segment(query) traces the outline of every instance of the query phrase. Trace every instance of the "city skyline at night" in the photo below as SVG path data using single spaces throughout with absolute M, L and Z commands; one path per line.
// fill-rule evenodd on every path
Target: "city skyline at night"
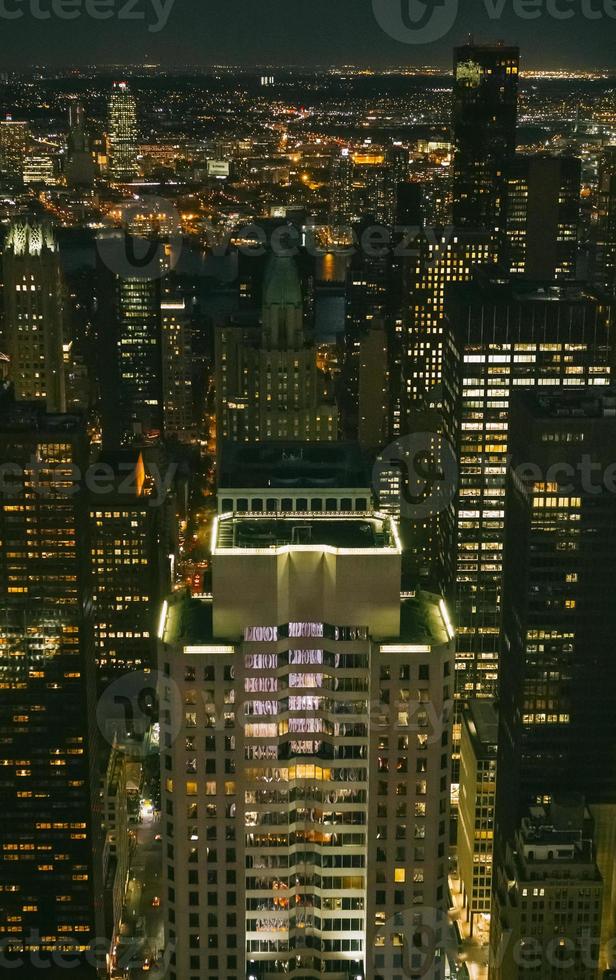
M 613 581 L 616 568 L 616 64 L 613 53 L 616 0 L 354 0 L 193 6 L 180 0 L 0 0 L 0 557 L 0 976 L 86 980 L 606 980 L 616 976 L 616 742 Z

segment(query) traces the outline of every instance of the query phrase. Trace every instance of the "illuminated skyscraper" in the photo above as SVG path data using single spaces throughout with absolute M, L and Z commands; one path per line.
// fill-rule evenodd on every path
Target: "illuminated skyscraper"
M 590 803 L 616 803 L 616 728 L 611 693 L 616 683 L 616 668 L 610 650 L 616 626 L 614 605 L 605 584 L 612 573 L 616 528 L 616 487 L 612 478 L 613 448 L 616 437 L 616 393 L 613 389 L 595 388 L 551 393 L 521 392 L 513 399 L 510 442 L 511 456 L 506 502 L 506 538 L 503 601 L 503 652 L 500 685 L 503 808 L 507 814 L 547 793 L 561 793 L 575 789 Z
M 407 260 L 406 270 L 405 307 L 403 314 L 404 331 L 402 371 L 403 375 L 403 404 L 406 413 L 440 406 L 442 399 L 442 373 L 443 361 L 445 292 L 450 284 L 468 282 L 477 266 L 487 265 L 493 260 L 494 252 L 489 232 L 462 230 L 452 228 L 422 229 L 413 245 L 414 255 Z
M 446 299 L 446 337 L 443 375 L 446 418 L 450 419 L 459 461 L 457 529 L 457 696 L 461 699 L 479 697 L 494 698 L 498 691 L 499 643 L 504 544 L 504 503 L 507 466 L 510 397 L 517 387 L 530 387 L 548 392 L 558 385 L 570 389 L 609 384 L 612 368 L 611 309 L 585 287 L 528 284 L 481 270 L 473 283 L 451 288 Z
M 543 281 L 575 279 L 577 270 L 578 228 L 580 215 L 581 161 L 574 157 L 542 155 L 518 156 L 507 172 L 506 240 L 504 253 L 510 274 Z
M 182 441 L 190 441 L 194 434 L 193 396 L 191 370 L 191 338 L 189 316 L 185 298 L 173 290 L 163 288 L 160 306 L 162 355 L 163 419 L 163 425 L 166 436 L 176 438 Z
M 455 226 L 492 231 L 499 242 L 504 226 L 505 188 L 506 170 L 515 155 L 519 64 L 519 48 L 505 45 L 470 44 L 455 48 L 453 130 L 453 222 Z
M 133 180 L 138 173 L 137 162 L 137 141 L 138 137 L 136 100 L 131 93 L 127 81 L 113 82 L 112 92 L 109 97 L 108 139 L 108 168 L 111 179 L 121 182 Z
M 599 167 L 599 181 L 597 205 L 597 226 L 595 252 L 594 280 L 597 287 L 604 290 L 611 296 L 616 296 L 616 146 L 607 146 L 601 155 Z
M 333 159 L 330 182 L 330 211 L 333 224 L 348 224 L 354 220 L 353 167 L 353 160 L 349 149 L 342 149 L 341 154 Z
M 260 441 L 264 439 L 278 439 L 330 441 L 338 437 L 338 418 L 329 379 L 317 366 L 317 352 L 305 333 L 302 291 L 297 268 L 294 259 L 276 256 L 270 260 L 263 290 L 262 326 L 246 327 L 229 324 L 219 329 L 216 336 L 216 374 L 218 438 L 234 441 Z
M 155 616 L 161 600 L 171 586 L 170 565 L 171 540 L 169 515 L 170 495 L 155 484 L 141 450 L 134 449 L 103 454 L 97 462 L 110 470 L 109 492 L 89 494 L 88 505 L 90 540 L 90 565 L 93 601 L 94 651 L 100 677 L 105 679 L 134 670 L 150 669 L 155 661 Z
M 63 320 L 64 300 L 59 251 L 53 231 L 49 225 L 25 220 L 16 222 L 9 227 L 4 249 L 3 264 L 5 307 L 5 334 L 11 363 L 10 374 L 18 400 L 34 400 L 44 402 L 49 411 L 62 412 L 65 408 L 65 380 L 63 356 Z
M 29 124 L 24 121 L 13 120 L 9 115 L 4 120 L 0 120 L 0 170 L 9 177 L 21 179 L 24 159 L 28 148 L 30 136 Z
M 400 598 L 401 553 L 394 524 L 374 514 L 273 516 L 253 513 L 218 517 L 214 529 L 212 599 L 175 595 L 162 610 L 159 669 L 169 680 L 162 692 L 161 723 L 167 931 L 175 950 L 168 980 L 226 980 L 326 976 L 336 980 L 393 976 L 406 962 L 422 961 L 421 946 L 436 947 L 432 977 L 445 977 L 449 768 L 451 744 L 449 715 L 453 680 L 453 633 L 444 602 L 426 593 Z
M 89 455 L 84 427 L 75 416 L 45 414 L 44 406 L 16 403 L 0 412 L 0 456 L 3 466 L 10 463 L 10 477 L 5 479 L 0 504 L 0 591 L 2 612 L 0 618 L 0 740 L 2 744 L 0 848 L 0 934 L 4 957 L 12 951 L 27 963 L 27 953 L 51 954 L 54 950 L 84 952 L 91 940 L 102 935 L 102 889 L 100 881 L 99 821 L 94 816 L 99 787 L 94 769 L 95 749 L 95 700 L 91 635 L 91 598 L 87 585 L 86 511 L 75 472 L 85 472 Z M 25 967 L 26 976 L 37 971 Z

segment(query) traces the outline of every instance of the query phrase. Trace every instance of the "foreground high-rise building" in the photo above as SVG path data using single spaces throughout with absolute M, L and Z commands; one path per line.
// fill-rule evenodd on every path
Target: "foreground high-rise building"
M 490 230 L 500 242 L 504 225 L 504 210 L 506 198 L 506 170 L 515 155 L 520 52 L 516 46 L 477 44 L 471 42 L 455 49 L 453 127 L 453 222 L 454 226 Z
M 77 474 L 87 467 L 87 439 L 81 423 L 74 416 L 47 415 L 41 405 L 16 403 L 0 410 L 0 457 L 5 475 L 0 503 L 0 597 L 0 739 L 2 746 L 0 848 L 0 939 L 4 956 L 29 964 L 39 952 L 46 962 L 58 950 L 84 955 L 92 939 L 102 936 L 102 890 L 100 880 L 99 822 L 94 817 L 98 784 L 93 762 L 95 758 L 95 708 L 91 627 L 91 604 L 86 575 L 86 512 Z M 30 976 L 37 972 L 34 964 L 17 973 Z
M 126 81 L 114 82 L 108 104 L 108 168 L 111 179 L 121 182 L 133 180 L 138 173 L 137 160 L 137 141 L 138 137 L 136 100 Z
M 499 643 L 504 541 L 504 503 L 507 466 L 510 398 L 517 387 L 529 387 L 547 395 L 557 387 L 572 389 L 609 384 L 612 369 L 611 310 L 601 297 L 583 286 L 562 287 L 509 280 L 482 270 L 473 283 L 451 288 L 447 301 L 447 328 L 443 377 L 445 412 L 457 434 L 455 438 L 459 463 L 457 525 L 457 694 L 460 699 L 476 697 L 494 698 L 498 690 Z
M 262 324 L 248 327 L 231 324 L 221 327 L 216 336 L 216 383 L 218 438 L 238 442 L 250 442 L 270 439 L 332 441 L 338 437 L 338 416 L 329 379 L 317 366 L 317 353 L 305 330 L 303 298 L 297 265 L 291 257 L 274 256 L 270 259 L 263 288 Z
M 3 261 L 5 322 L 4 328 L 10 362 L 10 375 L 17 399 L 40 401 L 52 412 L 63 412 L 66 406 L 63 342 L 63 288 L 58 244 L 52 229 L 48 224 L 25 220 L 13 223 L 8 230 L 4 248 Z
M 162 799 L 166 861 L 164 872 L 168 939 L 174 951 L 168 980 L 239 980 L 245 978 L 328 977 L 334 980 L 374 979 L 421 970 L 433 958 L 434 978 L 445 976 L 449 768 L 451 748 L 449 715 L 453 681 L 453 633 L 444 601 L 425 593 L 400 597 L 401 551 L 394 523 L 370 512 L 356 515 L 221 515 L 213 527 L 213 595 L 199 598 L 176 594 L 163 609 L 160 628 Z
M 520 275 L 532 280 L 575 280 L 578 254 L 578 229 L 580 214 L 581 160 L 574 157 L 540 154 L 517 157 L 507 173 L 506 241 L 504 250 L 508 269 L 512 275 Z
M 616 438 L 616 394 L 613 389 L 593 389 L 562 392 L 521 392 L 513 399 L 510 444 L 511 458 L 506 501 L 506 538 L 503 604 L 502 665 L 500 678 L 502 806 L 503 820 L 546 793 L 561 793 L 575 789 L 590 803 L 616 803 L 616 729 L 611 694 L 616 684 L 616 668 L 610 652 L 616 626 L 614 605 L 607 583 L 612 575 L 616 528 L 616 487 L 613 480 L 613 449 Z

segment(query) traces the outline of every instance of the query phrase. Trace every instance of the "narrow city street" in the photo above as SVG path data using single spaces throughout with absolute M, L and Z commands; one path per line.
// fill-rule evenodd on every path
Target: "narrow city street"
M 143 822 L 136 828 L 136 845 L 132 860 L 126 899 L 124 920 L 121 929 L 123 939 L 119 959 L 117 977 L 127 977 L 131 980 L 146 977 L 157 980 L 165 975 L 159 964 L 164 955 L 164 936 L 161 875 L 162 869 L 162 842 L 156 839 L 159 834 L 160 819 L 155 819 L 151 811 L 142 809 Z
M 461 940 L 460 947 L 460 960 L 467 968 L 470 980 L 488 980 L 488 953 L 487 936 L 483 933 L 480 938 L 485 941 L 484 945 L 477 936 L 471 937 L 463 905 L 463 900 L 460 890 L 460 883 L 458 875 L 451 875 L 449 881 L 450 892 L 454 907 L 450 914 L 450 918 L 455 924 Z

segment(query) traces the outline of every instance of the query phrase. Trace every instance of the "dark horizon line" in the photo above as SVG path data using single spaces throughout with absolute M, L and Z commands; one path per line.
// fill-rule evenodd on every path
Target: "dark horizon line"
M 110 71 L 129 71 L 158 70 L 162 72 L 185 74 L 195 71 L 217 71 L 245 73 L 268 71 L 289 72 L 298 71 L 322 74 L 347 70 L 377 75 L 388 74 L 451 73 L 452 66 L 438 63 L 415 65 L 393 64 L 376 66 L 363 63 L 352 63 L 348 62 L 323 64 L 295 63 L 276 64 L 272 63 L 196 63 L 179 65 L 147 60 L 142 62 L 109 62 L 89 63 L 81 65 L 76 63 L 59 65 L 47 64 L 35 64 L 24 70 L 5 66 L 3 74 L 27 76 L 40 71 L 53 72 L 76 72 L 94 74 Z M 616 66 L 569 67 L 541 64 L 527 64 L 521 69 L 520 74 L 540 72 L 566 73 L 574 76 L 580 74 L 599 74 L 616 75 Z

